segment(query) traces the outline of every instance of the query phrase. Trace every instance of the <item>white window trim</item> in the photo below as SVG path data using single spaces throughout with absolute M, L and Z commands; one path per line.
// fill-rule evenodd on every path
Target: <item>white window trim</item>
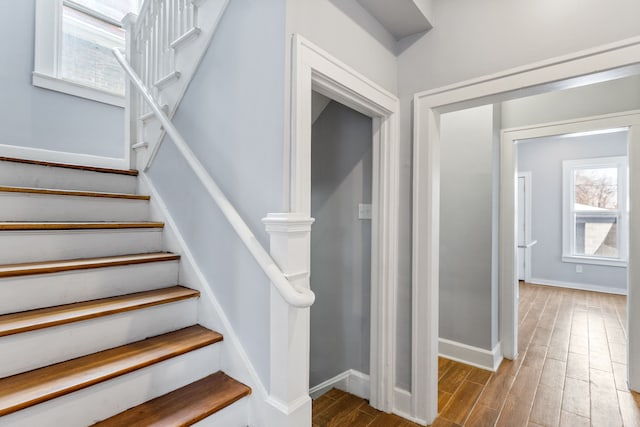
M 627 199 L 628 190 L 627 173 L 627 156 L 619 156 L 563 161 L 563 205 L 562 218 L 563 235 L 562 244 L 563 250 L 562 261 L 571 263 L 588 264 L 623 267 L 627 267 L 628 255 L 628 222 Z M 573 169 L 578 168 L 593 168 L 614 167 L 618 168 L 618 204 L 619 208 L 617 217 L 618 225 L 618 233 L 619 257 L 615 258 L 609 257 L 599 257 L 584 255 L 577 255 L 573 253 L 574 241 L 574 225 L 572 220 L 574 200 L 573 188 L 574 184 Z
M 32 78 L 33 85 L 39 87 L 124 108 L 126 97 L 58 77 L 58 51 L 60 44 L 63 0 L 36 0 L 35 33 L 34 62 L 34 70 Z

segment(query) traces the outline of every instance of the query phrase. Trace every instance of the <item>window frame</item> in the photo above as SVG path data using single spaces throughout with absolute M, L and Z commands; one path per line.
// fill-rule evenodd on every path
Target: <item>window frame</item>
M 628 163 L 627 156 L 616 156 L 563 161 L 563 218 L 562 261 L 573 263 L 626 267 L 628 262 Z M 610 213 L 600 213 L 594 212 L 594 216 L 610 217 L 615 216 L 618 229 L 617 233 L 618 257 L 607 257 L 579 254 L 575 254 L 575 230 L 576 226 L 575 215 L 575 193 L 574 170 L 579 169 L 602 169 L 605 168 L 616 168 L 618 172 L 618 209 Z
M 66 0 L 36 0 L 35 25 L 34 68 L 31 82 L 35 86 L 119 107 L 125 107 L 125 96 L 73 81 L 62 78 L 59 74 L 60 45 L 62 34 L 62 20 L 63 8 L 65 4 L 88 15 L 122 28 L 122 24 L 98 12 Z

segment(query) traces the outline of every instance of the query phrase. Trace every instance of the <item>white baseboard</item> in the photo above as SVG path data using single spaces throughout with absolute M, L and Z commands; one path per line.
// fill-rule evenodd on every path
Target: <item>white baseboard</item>
M 498 368 L 503 359 L 501 345 L 499 342 L 492 351 L 441 338 L 439 338 L 439 356 L 473 366 L 483 369 L 495 372 Z
M 534 278 L 530 278 L 527 282 L 532 284 L 565 288 L 588 291 L 613 294 L 620 295 L 627 295 L 627 289 L 613 288 L 589 284 L 585 284 L 570 282 L 560 281 L 545 279 Z
M 57 163 L 62 163 L 107 168 L 126 169 L 130 169 L 129 159 L 125 158 L 115 158 L 75 153 L 57 151 L 28 147 L 17 146 L 0 144 L 0 156 Z
M 310 389 L 309 393 L 313 399 L 319 397 L 333 388 L 348 392 L 364 399 L 369 399 L 370 395 L 370 376 L 355 370 L 348 370 L 315 386 Z

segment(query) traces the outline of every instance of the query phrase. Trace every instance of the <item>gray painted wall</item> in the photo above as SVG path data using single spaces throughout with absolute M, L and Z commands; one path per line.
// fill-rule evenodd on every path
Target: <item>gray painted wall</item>
M 282 190 L 284 124 L 284 0 L 235 0 L 230 3 L 210 46 L 173 120 L 194 152 L 234 205 L 264 247 L 269 248 L 268 237 L 261 220 L 268 212 L 282 212 L 283 195 Z M 269 388 L 269 305 L 270 283 L 185 163 L 171 142 L 167 140 L 162 147 L 150 174 L 185 240 L 239 337 L 265 386 Z
M 497 294 L 497 283 L 492 276 L 492 231 L 494 220 L 494 204 L 493 199 L 494 177 L 493 171 L 495 142 L 494 137 L 494 107 L 490 105 L 441 115 L 441 178 L 440 273 L 440 315 L 439 334 L 442 338 L 490 350 L 498 340 L 492 330 L 493 296 Z
M 0 80 L 3 86 L 0 95 L 0 144 L 11 145 L 66 152 L 120 158 L 124 158 L 124 117 L 122 108 L 112 106 L 33 86 L 31 82 L 33 69 L 34 51 L 35 0 L 22 0 L 17 2 L 4 2 L 5 11 L 0 15 L 0 52 L 2 56 L 0 71 Z
M 610 288 L 615 291 L 624 291 L 627 287 L 626 268 L 587 264 L 583 264 L 583 273 L 576 273 L 576 264 L 562 262 L 562 161 L 602 157 L 625 156 L 627 152 L 627 131 L 618 133 L 570 138 L 549 137 L 523 141 L 517 145 L 518 171 L 531 171 L 532 177 L 531 187 L 532 203 L 532 238 L 539 241 L 532 249 L 532 283 L 537 280 L 592 285 L 605 288 Z
M 312 132 L 312 215 L 315 219 L 311 241 L 311 287 L 316 295 L 316 301 L 311 310 L 311 340 L 310 385 L 315 386 L 351 368 L 368 375 L 370 350 L 371 246 L 371 220 L 358 220 L 358 203 L 371 203 L 372 169 L 372 119 L 335 102 L 331 102 L 314 124 Z

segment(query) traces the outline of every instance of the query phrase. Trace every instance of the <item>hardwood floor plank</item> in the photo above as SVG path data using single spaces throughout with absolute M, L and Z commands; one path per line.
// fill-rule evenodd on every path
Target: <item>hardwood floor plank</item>
M 588 381 L 581 380 L 567 377 L 565 383 L 562 407 L 563 411 L 569 412 L 583 417 L 590 418 L 590 387 Z
M 470 372 L 466 379 L 468 381 L 483 385 L 486 385 L 490 378 L 493 373 L 490 371 L 474 367 L 472 367 Z
M 442 377 L 439 381 L 438 386 L 440 390 L 453 394 L 471 371 L 471 367 L 463 364 L 457 363 L 449 368 L 449 369 Z
M 540 384 L 560 389 L 564 388 L 564 382 L 566 370 L 566 363 L 555 359 L 547 358 L 545 361 L 542 373 L 540 380 Z
M 488 407 L 488 406 L 477 404 L 473 409 L 467 420 L 464 425 L 468 427 L 487 427 L 495 425 L 495 423 L 498 417 L 499 411 Z
M 590 376 L 591 410 L 591 421 L 594 426 L 622 426 L 622 421 L 619 406 L 617 392 L 615 388 L 615 383 L 612 374 L 594 369 L 590 369 Z
M 553 427 L 558 426 L 560 421 L 562 397 L 563 393 L 562 388 L 540 385 L 537 390 L 530 417 L 531 422 L 547 427 Z
M 624 426 L 640 426 L 640 405 L 634 398 L 631 393 L 622 391 L 617 391 L 619 404 L 623 422 Z
M 471 411 L 478 397 L 482 391 L 483 386 L 478 384 L 467 381 L 464 381 L 451 398 L 448 404 L 440 414 L 440 417 L 454 422 L 458 424 L 463 424 Z
M 326 410 L 314 417 L 313 421 L 314 423 L 324 427 L 329 426 L 340 426 L 340 423 L 354 411 L 357 411 L 360 405 L 365 402 L 363 399 L 350 394 L 346 394 L 335 402 L 336 403 L 329 408 L 331 410 Z
M 583 417 L 566 411 L 562 411 L 560 422 L 560 427 L 589 427 L 591 426 L 589 418 Z
M 575 353 L 570 352 L 568 358 L 567 365 L 567 369 L 566 376 L 572 378 L 587 381 L 589 380 L 589 357 L 586 355 Z
M 453 395 L 454 394 L 439 390 L 438 393 L 438 410 L 439 414 L 445 407 L 449 402 Z

